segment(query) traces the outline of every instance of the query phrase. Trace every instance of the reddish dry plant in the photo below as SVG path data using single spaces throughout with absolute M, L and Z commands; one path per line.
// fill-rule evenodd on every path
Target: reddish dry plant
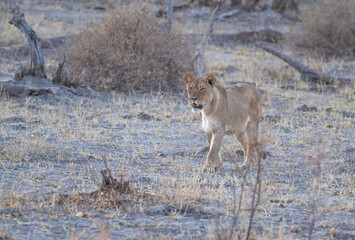
M 170 92 L 179 90 L 183 91 L 183 85 L 179 79 L 183 74 L 194 70 L 192 45 L 184 40 L 174 27 L 166 28 L 160 26 L 158 20 L 148 8 L 147 3 L 139 4 L 135 3 L 110 11 L 104 15 L 102 19 L 87 26 L 82 33 L 73 38 L 70 42 L 67 52 L 68 68 L 72 79 L 71 82 L 85 82 L 90 84 L 92 88 L 100 90 L 110 89 L 121 92 L 129 92 L 133 90 L 146 91 L 165 91 Z
M 315 216 L 317 212 L 317 197 L 319 189 L 319 185 L 321 177 L 322 172 L 321 169 L 321 161 L 326 155 L 329 151 L 329 149 L 325 147 L 321 146 L 313 149 L 315 153 L 314 154 L 312 159 L 314 164 L 313 173 L 313 183 L 311 197 L 311 210 L 309 219 L 310 223 L 308 234 L 308 240 L 312 239 L 312 234 L 314 229 L 315 223 Z

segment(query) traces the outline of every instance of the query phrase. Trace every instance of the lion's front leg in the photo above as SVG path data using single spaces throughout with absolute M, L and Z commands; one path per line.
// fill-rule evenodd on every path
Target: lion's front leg
M 203 171 L 209 171 L 220 170 L 222 166 L 222 162 L 219 154 L 223 139 L 224 133 L 223 131 L 218 131 L 214 133 L 213 132 L 212 136 L 209 153 L 208 153 L 206 162 L 203 168 Z M 206 135 L 207 137 L 207 132 Z

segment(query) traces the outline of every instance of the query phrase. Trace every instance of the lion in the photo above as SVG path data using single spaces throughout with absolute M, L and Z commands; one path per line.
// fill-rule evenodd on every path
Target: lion
M 222 166 L 220 151 L 224 135 L 230 135 L 234 134 L 243 147 L 244 153 L 244 163 L 239 167 L 242 169 L 249 169 L 251 163 L 255 157 L 257 152 L 260 157 L 265 158 L 260 151 L 258 143 L 258 129 L 262 116 L 262 103 L 261 96 L 255 86 L 249 83 L 239 83 L 230 87 L 225 88 L 220 85 L 216 84 L 216 76 L 213 74 L 209 74 L 204 77 L 195 77 L 191 74 L 184 74 L 183 79 L 187 90 L 189 103 L 194 112 L 200 112 L 202 123 L 202 127 L 205 133 L 210 148 L 208 153 L 206 162 L 203 167 L 203 171 L 209 171 L 220 170 Z

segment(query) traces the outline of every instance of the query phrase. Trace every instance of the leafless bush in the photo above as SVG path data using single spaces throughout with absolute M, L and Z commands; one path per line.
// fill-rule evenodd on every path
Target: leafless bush
M 149 11 L 146 4 L 131 4 L 114 10 L 108 13 L 98 22 L 86 27 L 83 32 L 72 40 L 67 50 L 68 67 L 72 78 L 72 82 L 86 82 L 96 89 L 111 89 L 122 92 L 134 90 L 151 91 L 169 91 L 183 90 L 183 85 L 178 78 L 186 72 L 193 71 L 193 63 L 192 50 L 189 43 L 185 42 L 174 28 L 161 28 L 153 13 Z
M 303 14 L 301 23 L 293 29 L 292 39 L 295 39 L 296 45 L 311 49 L 322 55 L 329 56 L 355 56 L 355 1 L 351 0 L 340 0 L 336 1 L 330 0 L 321 0 L 323 1 L 318 1 L 310 6 Z

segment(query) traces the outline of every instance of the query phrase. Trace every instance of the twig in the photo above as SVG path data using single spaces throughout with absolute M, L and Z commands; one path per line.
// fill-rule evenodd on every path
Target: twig
M 104 162 L 106 168 L 109 175 L 109 177 L 111 181 L 111 183 L 115 183 L 115 180 L 112 175 L 111 172 L 110 168 L 108 166 L 107 160 L 105 154 L 102 158 L 102 159 Z
M 205 60 L 204 62 L 205 55 L 205 51 L 208 40 L 213 30 L 213 27 L 215 19 L 216 12 L 217 12 L 224 0 L 218 0 L 218 4 L 211 14 L 208 26 L 205 31 L 202 39 L 201 46 L 200 50 L 198 54 L 198 75 L 199 77 L 203 77 L 205 75 L 205 71 L 204 66 L 205 68 Z

